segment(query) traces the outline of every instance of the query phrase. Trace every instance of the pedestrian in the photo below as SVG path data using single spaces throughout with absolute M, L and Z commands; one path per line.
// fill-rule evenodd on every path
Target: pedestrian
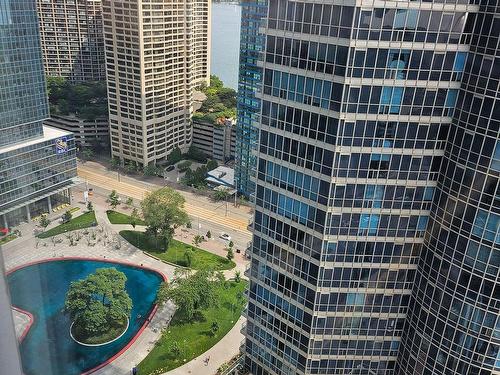
M 138 373 L 137 367 L 134 366 L 132 369 L 132 375 L 137 375 Z

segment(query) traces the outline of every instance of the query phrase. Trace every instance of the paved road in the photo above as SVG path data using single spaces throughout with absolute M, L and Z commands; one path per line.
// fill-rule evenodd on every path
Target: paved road
M 217 224 L 235 231 L 241 232 L 250 236 L 250 233 L 247 228 L 251 216 L 248 209 L 244 210 L 236 209 L 229 204 L 227 206 L 223 203 L 215 204 L 211 202 L 205 197 L 195 197 L 193 194 L 180 191 L 186 198 L 185 209 L 192 218 L 197 218 Z M 127 182 L 117 180 L 118 176 L 116 173 L 103 170 L 93 165 L 78 165 L 78 175 L 90 184 L 109 190 L 114 189 L 120 194 L 140 200 L 144 198 L 145 194 L 160 187 L 152 184 L 146 184 L 142 182 L 127 178 Z

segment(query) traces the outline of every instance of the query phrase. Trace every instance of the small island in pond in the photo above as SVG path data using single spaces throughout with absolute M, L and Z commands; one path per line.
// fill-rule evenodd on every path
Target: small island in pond
M 132 308 L 132 301 L 125 289 L 126 277 L 124 273 L 119 271 L 115 268 L 100 268 L 83 280 L 72 282 L 65 299 L 65 311 L 70 314 L 72 321 L 70 334 L 75 341 L 84 345 L 102 345 L 110 342 L 121 336 L 127 329 Z

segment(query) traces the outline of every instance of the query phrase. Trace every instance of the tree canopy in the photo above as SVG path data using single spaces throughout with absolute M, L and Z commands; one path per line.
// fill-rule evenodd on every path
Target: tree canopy
M 165 242 L 165 249 L 168 249 L 168 244 L 173 236 L 176 227 L 183 225 L 190 221 L 188 215 L 184 209 L 184 205 L 185 201 L 184 197 L 173 189 L 168 187 L 164 187 L 146 195 L 145 199 L 141 202 L 141 206 L 148 233 L 160 238 Z
M 51 114 L 60 115 L 66 115 L 73 114 L 84 119 L 92 121 L 99 117 L 106 117 L 108 112 L 107 101 L 107 95 L 106 82 L 102 81 L 78 83 L 73 83 L 61 77 L 47 77 L 47 87 Z
M 126 277 L 124 273 L 119 271 L 115 268 L 100 268 L 83 280 L 72 282 L 66 296 L 65 309 L 71 317 L 87 335 L 97 334 L 106 330 L 108 326 L 119 320 L 123 319 L 124 316 L 129 317 L 132 307 L 132 302 L 125 289 Z
M 210 80 L 210 86 L 202 86 L 201 91 L 206 95 L 206 99 L 203 102 L 200 108 L 193 116 L 194 120 L 216 124 L 218 119 L 223 118 L 232 118 L 236 117 L 236 107 L 237 103 L 236 92 L 233 88 L 224 87 L 223 83 L 216 75 L 211 75 Z
M 157 302 L 161 304 L 170 299 L 185 316 L 188 320 L 192 320 L 194 315 L 197 310 L 214 306 L 217 304 L 218 297 L 217 292 L 218 288 L 225 280 L 222 273 L 209 270 L 200 270 L 193 274 L 190 270 L 181 269 L 177 269 L 172 283 L 163 283 L 160 288 L 157 295 Z

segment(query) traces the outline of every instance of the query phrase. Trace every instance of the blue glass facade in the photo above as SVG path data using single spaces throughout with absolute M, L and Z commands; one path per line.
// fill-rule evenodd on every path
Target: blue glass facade
M 48 106 L 43 67 L 35 0 L 0 0 L 0 192 L 0 226 L 4 227 L 12 226 L 23 220 L 29 220 L 31 216 L 50 211 L 52 204 L 56 205 L 61 200 L 68 201 L 70 196 L 68 189 L 73 183 L 73 179 L 76 175 L 75 143 L 73 134 L 43 126 L 42 122 L 48 117 Z
M 251 0 L 242 2 L 240 45 L 240 61 L 238 91 L 238 102 L 237 107 L 238 113 L 236 139 L 235 174 L 236 186 L 239 192 L 247 196 L 251 195 L 255 189 L 255 184 L 250 178 L 255 175 L 256 159 L 252 151 L 256 147 L 258 136 L 257 126 L 260 109 L 260 100 L 255 96 L 261 82 L 262 69 L 257 64 L 260 55 L 263 50 L 265 40 L 263 35 L 259 34 L 259 28 L 262 24 L 262 20 L 267 14 L 267 0 Z
M 454 148 L 454 159 L 467 156 L 475 145 L 453 121 L 455 107 L 464 108 L 463 82 L 469 79 L 471 53 L 468 46 L 475 37 L 472 26 L 480 6 L 465 1 L 388 3 L 384 9 L 371 4 L 355 5 L 283 0 L 270 0 L 264 29 L 265 45 L 262 61 L 261 107 L 258 128 L 258 139 L 254 229 L 246 333 L 246 363 L 253 374 L 446 374 L 431 367 L 414 366 L 410 358 L 435 358 L 423 343 L 424 307 L 414 319 L 412 336 L 402 345 L 406 318 L 415 316 L 409 308 L 412 296 L 417 290 L 422 267 L 438 263 L 435 258 L 424 264 L 427 237 L 434 226 L 437 200 L 443 199 L 439 182 L 446 171 L 446 152 L 457 139 L 470 142 L 467 149 L 461 144 Z M 498 238 L 499 218 L 491 203 L 474 213 L 469 232 L 490 240 Z M 485 127 L 493 126 L 489 137 L 498 139 L 498 113 L 492 113 L 493 102 L 487 98 L 489 108 Z M 498 152 L 490 139 L 483 163 L 498 169 Z M 495 65 L 491 57 L 478 63 L 479 71 L 488 60 L 488 79 L 483 80 L 486 90 Z M 489 187 L 490 197 L 498 194 L 498 182 L 495 178 Z M 444 214 L 445 208 L 456 206 L 445 200 L 442 204 Z M 472 121 L 469 110 L 461 121 Z M 439 277 L 436 269 L 423 272 Z M 425 302 L 427 297 L 425 287 L 420 293 Z M 478 161 L 469 168 L 480 168 Z M 470 374 L 463 370 L 451 374 Z M 472 133 L 476 131 L 476 124 L 470 126 Z M 491 87 L 497 87 L 498 76 Z
M 500 373 L 500 246 L 500 170 L 498 161 L 500 154 L 500 100 L 498 93 L 500 74 L 500 55 L 498 46 L 500 34 L 500 9 L 498 3 L 481 2 L 479 13 L 468 15 L 465 28 L 469 34 L 470 49 L 466 57 L 454 62 L 463 70 L 462 82 L 441 168 L 428 226 L 422 249 L 402 340 L 397 369 L 398 374 L 414 374 L 487 375 Z
M 42 120 L 48 118 L 48 104 L 46 92 L 36 8 L 34 0 L 1 0 L 0 5 L 0 110 L 1 117 L 0 126 L 0 146 L 15 142 L 20 142 L 42 135 Z

